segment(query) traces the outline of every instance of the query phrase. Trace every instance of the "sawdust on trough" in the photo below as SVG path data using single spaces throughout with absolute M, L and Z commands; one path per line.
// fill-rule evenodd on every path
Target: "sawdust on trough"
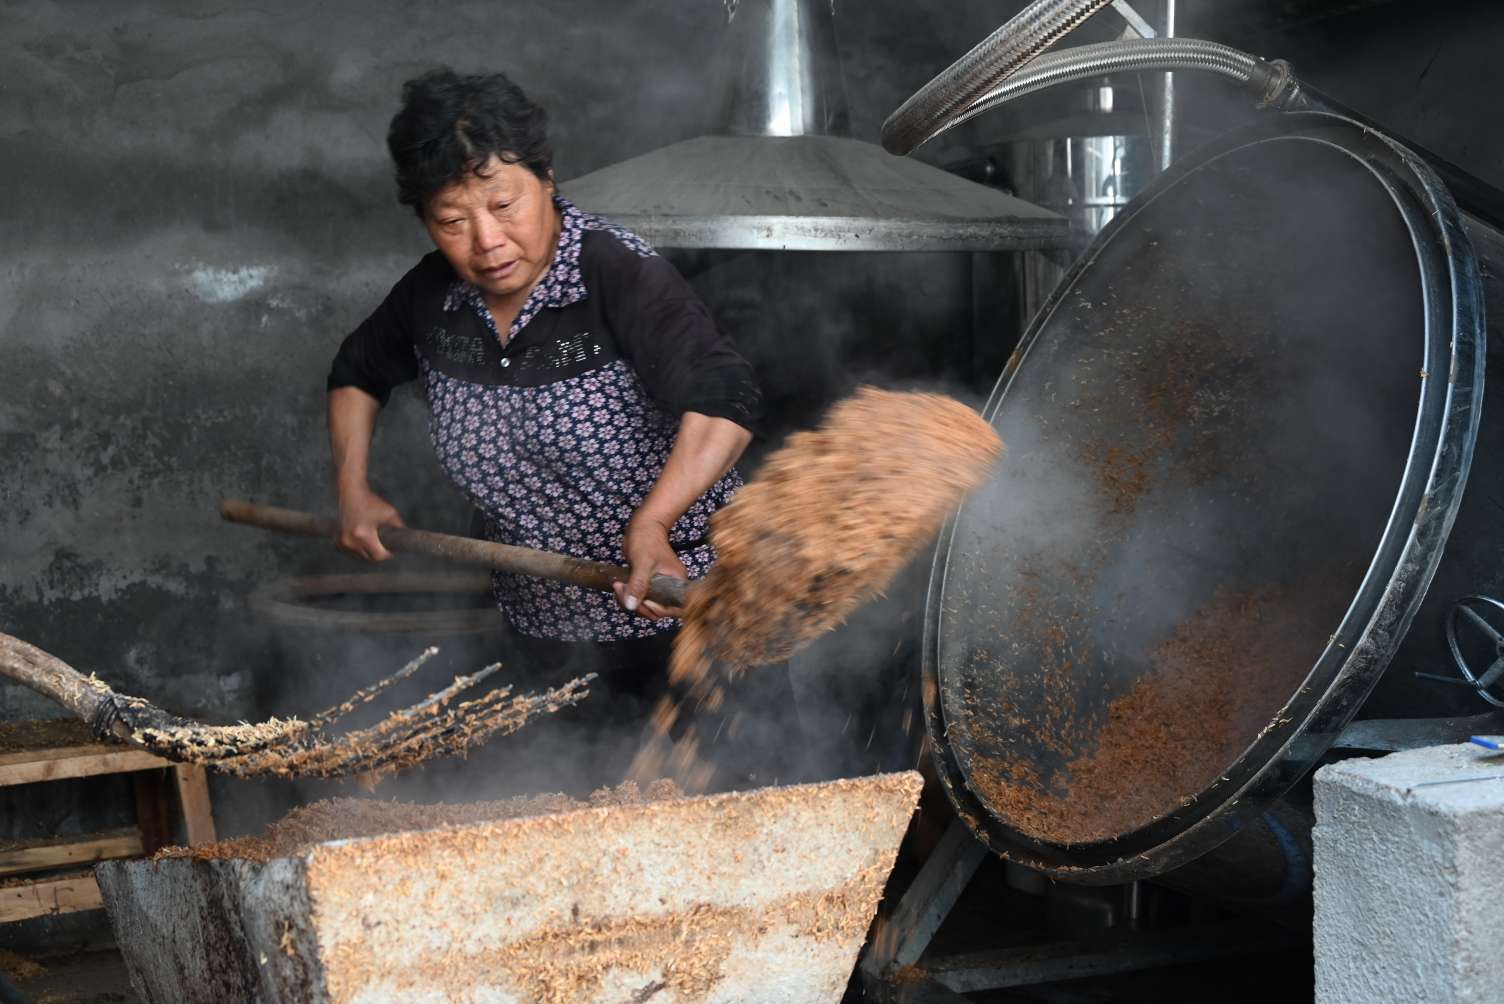
M 799 953 L 849 952 L 852 958 L 863 943 L 922 780 L 911 773 L 726 794 L 697 799 L 667 799 L 640 806 L 605 805 L 596 812 L 554 813 L 425 835 L 407 833 L 319 847 L 310 859 L 309 881 L 315 902 L 355 901 L 368 894 L 372 882 L 391 876 L 399 883 L 391 891 L 433 926 L 426 936 L 444 950 L 420 953 L 397 964 L 363 926 L 347 924 L 350 936 L 320 939 L 332 1004 L 349 1004 L 378 988 L 397 995 L 436 991 L 454 1002 L 477 1000 L 476 987 L 507 987 L 523 1001 L 550 1004 L 600 1000 L 629 1001 L 676 1000 L 684 1004 L 706 1000 L 727 978 L 727 960 L 771 939 L 805 946 Z M 684 901 L 671 874 L 638 875 L 635 861 L 615 880 L 612 869 L 571 872 L 569 899 L 576 904 L 521 937 L 486 947 L 470 938 L 474 921 L 436 885 L 419 892 L 422 866 L 445 860 L 461 870 L 467 862 L 495 859 L 499 847 L 526 843 L 530 856 L 552 864 L 536 872 L 518 875 L 505 894 L 517 902 L 558 901 L 559 864 L 576 861 L 582 844 L 595 845 L 586 834 L 617 831 L 629 818 L 637 825 L 652 816 L 651 831 L 663 835 L 700 830 L 712 819 L 718 861 L 681 859 L 674 868 L 690 874 L 737 875 L 744 850 L 757 847 L 796 870 L 802 856 L 831 853 L 819 839 L 808 850 L 790 843 L 766 848 L 771 820 L 805 818 L 813 800 L 847 802 L 846 832 L 871 849 L 858 861 L 839 854 L 818 870 L 842 875 L 835 885 L 769 894 L 779 880 L 724 888 L 718 902 Z M 642 884 L 642 899 L 630 913 L 594 916 L 578 904 L 597 900 L 601 882 Z
M 554 813 L 595 806 L 630 805 L 679 797 L 683 795 L 671 781 L 657 781 L 644 789 L 629 781 L 616 787 L 597 790 L 585 802 L 560 793 L 460 804 L 416 804 L 356 798 L 326 799 L 298 807 L 257 835 L 231 838 L 207 844 L 162 848 L 152 859 L 190 858 L 200 860 L 243 860 L 262 863 L 278 858 L 303 856 L 316 845 L 333 840 L 428 830 L 444 827 Z
M 663 991 L 673 991 L 673 1000 L 701 1001 L 725 979 L 724 966 L 731 953 L 776 927 L 817 942 L 862 939 L 872 920 L 873 906 L 890 869 L 886 865 L 865 870 L 841 888 L 821 893 L 796 894 L 756 908 L 698 904 L 686 910 L 663 914 L 605 918 L 582 918 L 567 926 L 552 927 L 493 951 L 464 955 L 435 955 L 413 967 L 398 985 L 403 991 L 439 986 L 451 1000 L 469 1000 L 472 985 L 516 987 L 530 1004 L 568 1004 L 597 1000 L 614 978 L 622 982 L 620 1001 L 648 1001 Z M 342 973 L 369 972 L 370 961 L 356 944 L 344 943 L 335 951 L 346 956 L 331 968 Z M 336 1003 L 354 996 L 337 990 L 331 996 Z

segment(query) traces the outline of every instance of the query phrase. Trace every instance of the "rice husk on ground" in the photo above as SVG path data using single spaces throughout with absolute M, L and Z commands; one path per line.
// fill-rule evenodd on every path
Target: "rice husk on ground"
M 318 844 L 334 840 L 434 829 L 488 821 L 549 814 L 596 806 L 633 805 L 682 797 L 681 791 L 670 781 L 658 781 L 644 788 L 630 781 L 613 788 L 598 789 L 586 802 L 559 793 L 462 804 L 418 804 L 354 798 L 327 799 L 295 808 L 260 835 L 233 838 L 191 847 L 168 847 L 157 852 L 152 859 L 189 858 L 198 860 L 233 859 L 264 863 L 273 859 L 302 856 Z

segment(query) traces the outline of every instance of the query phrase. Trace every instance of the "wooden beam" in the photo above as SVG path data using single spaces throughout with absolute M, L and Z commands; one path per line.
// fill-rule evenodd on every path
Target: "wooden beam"
M 7 923 L 41 916 L 102 908 L 103 902 L 99 888 L 91 873 L 80 874 L 0 886 L 0 923 Z
M 894 1004 L 968 1004 L 965 997 L 955 993 L 944 986 L 932 980 L 921 979 L 913 982 L 894 986 L 891 991 Z
M 1137 932 L 1113 932 L 1089 942 L 1057 942 L 928 959 L 924 963 L 927 976 L 958 994 L 1056 983 L 1060 981 L 1105 976 L 1165 966 L 1195 963 L 1231 956 L 1272 952 L 1291 948 L 1294 939 L 1269 921 L 1238 920 L 1215 925 Z
M 108 744 L 93 744 L 82 746 L 0 753 L 0 787 L 115 773 L 130 772 L 171 766 L 170 762 L 147 751 Z
M 174 843 L 169 807 L 165 771 L 155 770 L 148 772 L 137 772 L 132 775 L 137 818 L 144 853 L 153 854 L 159 849 Z
M 139 855 L 143 850 L 140 833 L 134 828 L 116 830 L 34 841 L 18 842 L 0 845 L 0 876 L 5 876 L 72 866 L 87 865 L 101 860 Z
M 173 772 L 185 826 L 187 844 L 191 846 L 212 843 L 217 839 L 205 769 L 191 765 L 176 765 Z
M 944 835 L 929 856 L 886 922 L 880 925 L 861 964 L 874 975 L 882 975 L 894 966 L 911 966 L 918 962 L 931 940 L 989 852 L 960 819 L 953 819 Z

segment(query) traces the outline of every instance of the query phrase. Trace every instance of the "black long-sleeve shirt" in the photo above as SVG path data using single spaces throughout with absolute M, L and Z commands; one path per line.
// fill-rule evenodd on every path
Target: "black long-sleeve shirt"
M 621 563 L 624 525 L 656 482 L 674 442 L 679 415 L 691 411 L 753 427 L 761 416 L 761 402 L 749 367 L 678 272 L 639 238 L 556 198 L 562 221 L 553 263 L 515 319 L 504 345 L 478 289 L 461 280 L 438 251 L 426 256 L 400 280 L 380 306 L 341 345 L 327 382 L 330 389 L 354 385 L 385 403 L 395 386 L 421 377 L 430 412 L 430 434 L 441 463 L 453 481 L 487 517 L 488 535 L 499 541 Z M 499 605 L 524 634 L 568 640 L 612 640 L 644 636 L 673 626 L 626 615 L 608 593 L 497 572 L 495 583 Z M 673 527 L 669 537 L 693 578 L 705 573 L 715 556 L 705 540 L 709 517 L 742 483 L 735 470 L 705 493 Z
M 399 281 L 379 307 L 341 345 L 328 380 L 329 389 L 354 385 L 385 402 L 394 386 L 417 379 L 423 360 L 451 375 L 478 383 L 505 386 L 534 386 L 567 378 L 625 358 L 657 404 L 674 416 L 690 411 L 729 419 L 749 428 L 761 418 L 761 401 L 749 367 L 682 276 L 638 237 L 579 211 L 558 197 L 562 219 L 560 242 L 553 265 L 518 316 L 505 347 L 490 329 L 488 312 L 456 310 L 467 295 L 478 299 L 479 293 L 461 281 L 438 250 L 427 255 Z

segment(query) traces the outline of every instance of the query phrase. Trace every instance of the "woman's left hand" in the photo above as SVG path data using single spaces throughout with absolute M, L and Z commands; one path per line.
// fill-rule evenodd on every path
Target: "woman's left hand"
M 623 548 L 631 572 L 626 583 L 615 583 L 613 588 L 620 605 L 629 612 L 635 612 L 652 620 L 677 616 L 680 611 L 676 608 L 670 608 L 645 598 L 651 578 L 660 574 L 687 580 L 689 574 L 668 541 L 668 528 L 660 522 L 638 514 L 629 522 L 624 535 Z

